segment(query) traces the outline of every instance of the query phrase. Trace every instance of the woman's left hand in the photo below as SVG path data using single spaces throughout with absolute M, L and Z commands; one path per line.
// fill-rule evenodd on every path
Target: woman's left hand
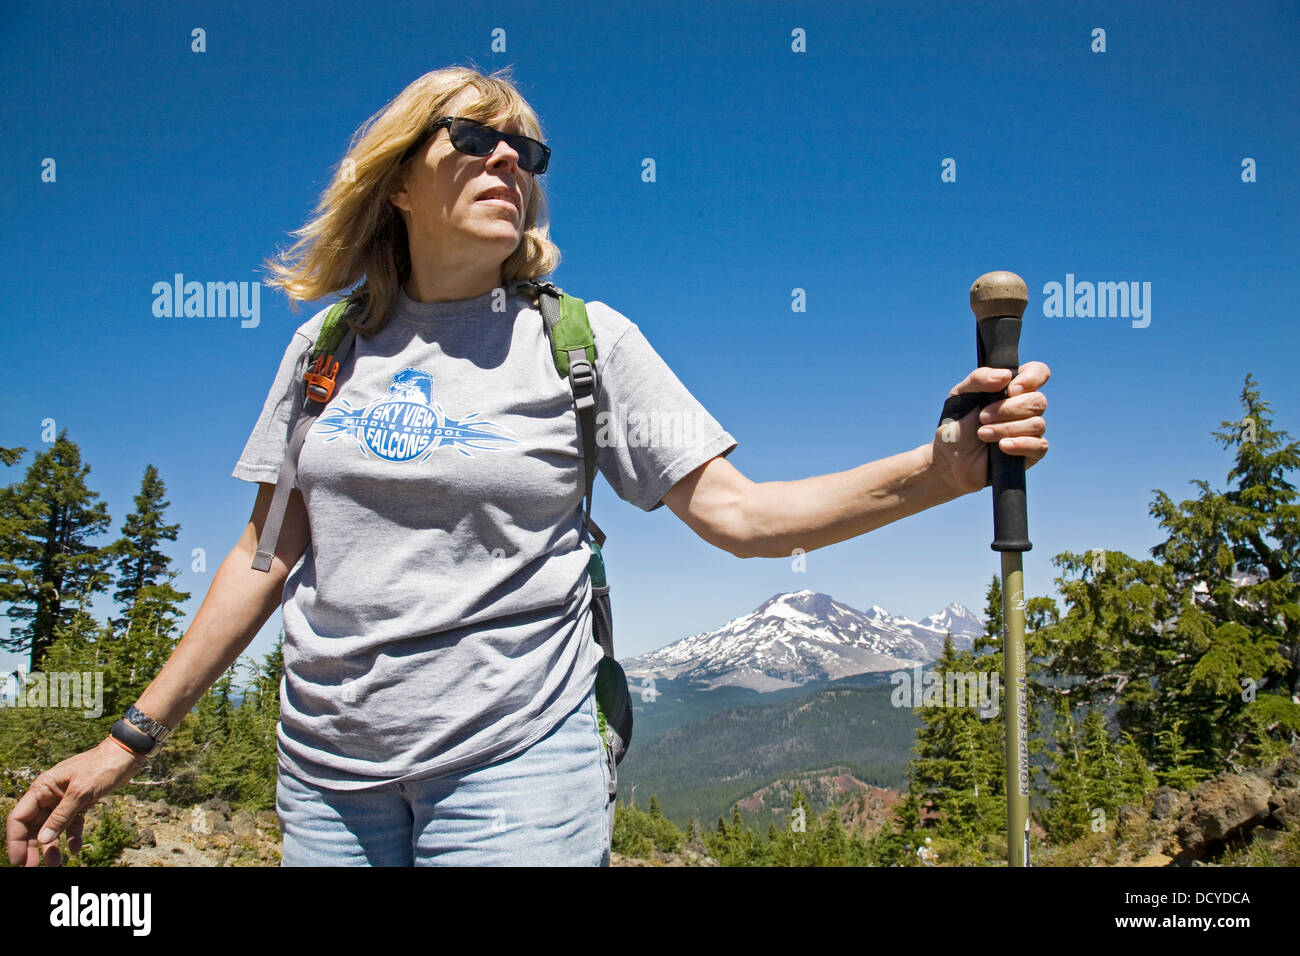
M 995 442 L 1005 454 L 1024 456 L 1026 470 L 1045 457 L 1049 444 L 1043 437 L 1046 427 L 1043 416 L 1047 405 L 1047 398 L 1039 389 L 1050 378 L 1050 369 L 1043 362 L 1022 363 L 1013 379 L 1009 370 L 979 367 L 951 390 L 950 396 L 966 393 L 1007 391 L 1008 397 L 992 402 L 983 409 L 973 409 L 958 421 L 937 427 L 931 448 L 933 466 L 957 496 L 979 491 L 986 486 L 989 443 Z

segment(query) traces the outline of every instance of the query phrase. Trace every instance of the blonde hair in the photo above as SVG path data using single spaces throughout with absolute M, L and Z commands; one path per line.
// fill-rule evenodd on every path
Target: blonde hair
M 403 153 L 420 139 L 431 120 L 443 116 L 446 105 L 465 88 L 472 87 L 480 95 L 455 112 L 499 128 L 513 128 L 544 142 L 542 128 L 533 110 L 512 83 L 508 66 L 487 76 L 470 67 L 448 67 L 420 76 L 358 129 L 315 208 L 313 220 L 291 234 L 300 237 L 291 248 L 263 261 L 272 273 L 263 285 L 283 289 L 296 313 L 299 301 L 315 301 L 352 287 L 364 276 L 364 282 L 347 295 L 356 305 L 347 319 L 358 334 L 371 334 L 385 327 L 411 270 L 409 243 L 405 222 L 388 197 L 399 187 L 404 169 Z M 561 259 L 560 249 L 550 240 L 548 207 L 540 179 L 534 178 L 524 218 L 524 230 L 519 245 L 502 264 L 502 283 L 541 277 L 553 271 Z

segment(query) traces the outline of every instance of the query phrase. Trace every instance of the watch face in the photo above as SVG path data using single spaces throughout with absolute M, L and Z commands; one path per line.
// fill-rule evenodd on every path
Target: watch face
M 129 731 L 124 728 L 119 730 L 119 725 L 115 724 L 109 734 L 123 746 L 137 756 L 142 757 L 152 756 L 157 751 L 161 744 L 148 737 L 150 744 L 147 750 L 142 752 L 139 747 L 139 741 L 131 738 Z M 130 721 L 120 721 L 120 723 L 130 727 Z M 142 733 L 137 728 L 131 728 L 135 733 Z

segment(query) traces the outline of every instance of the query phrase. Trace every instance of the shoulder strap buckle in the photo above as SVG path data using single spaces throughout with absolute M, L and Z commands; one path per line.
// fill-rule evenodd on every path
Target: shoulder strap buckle
M 594 370 L 586 355 L 586 350 L 582 348 L 568 350 L 569 360 L 569 377 L 576 391 L 581 395 L 586 395 L 593 391 L 595 382 Z
M 332 396 L 340 366 L 340 362 L 331 355 L 319 355 L 315 359 L 311 367 L 304 375 L 307 397 L 323 404 L 327 404 Z
M 348 348 L 342 344 L 350 330 L 345 317 L 352 303 L 350 299 L 344 299 L 330 307 L 321 325 L 312 352 L 313 359 L 310 367 L 304 374 L 306 397 L 322 404 L 328 403 L 333 394 L 341 363 L 336 356 L 343 356 Z
M 525 289 L 530 289 L 537 293 L 547 292 L 557 298 L 564 293 L 555 283 L 534 278 L 514 280 L 506 285 L 508 294 L 515 294 Z

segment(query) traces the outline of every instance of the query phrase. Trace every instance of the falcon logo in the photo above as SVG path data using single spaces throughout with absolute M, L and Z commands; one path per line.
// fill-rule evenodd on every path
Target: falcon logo
M 355 437 L 364 457 L 374 455 L 389 461 L 399 462 L 426 460 L 440 446 L 450 446 L 469 458 L 473 457 L 467 448 L 495 448 L 499 442 L 514 442 L 515 439 L 496 434 L 486 429 L 506 429 L 493 423 L 472 421 L 478 413 L 473 413 L 460 420 L 448 419 L 442 407 L 433 401 L 433 376 L 429 372 L 407 368 L 394 375 L 387 394 L 376 399 L 357 411 L 344 399 L 340 398 L 322 413 L 311 429 L 314 434 L 327 435 L 327 443 L 349 433 Z

